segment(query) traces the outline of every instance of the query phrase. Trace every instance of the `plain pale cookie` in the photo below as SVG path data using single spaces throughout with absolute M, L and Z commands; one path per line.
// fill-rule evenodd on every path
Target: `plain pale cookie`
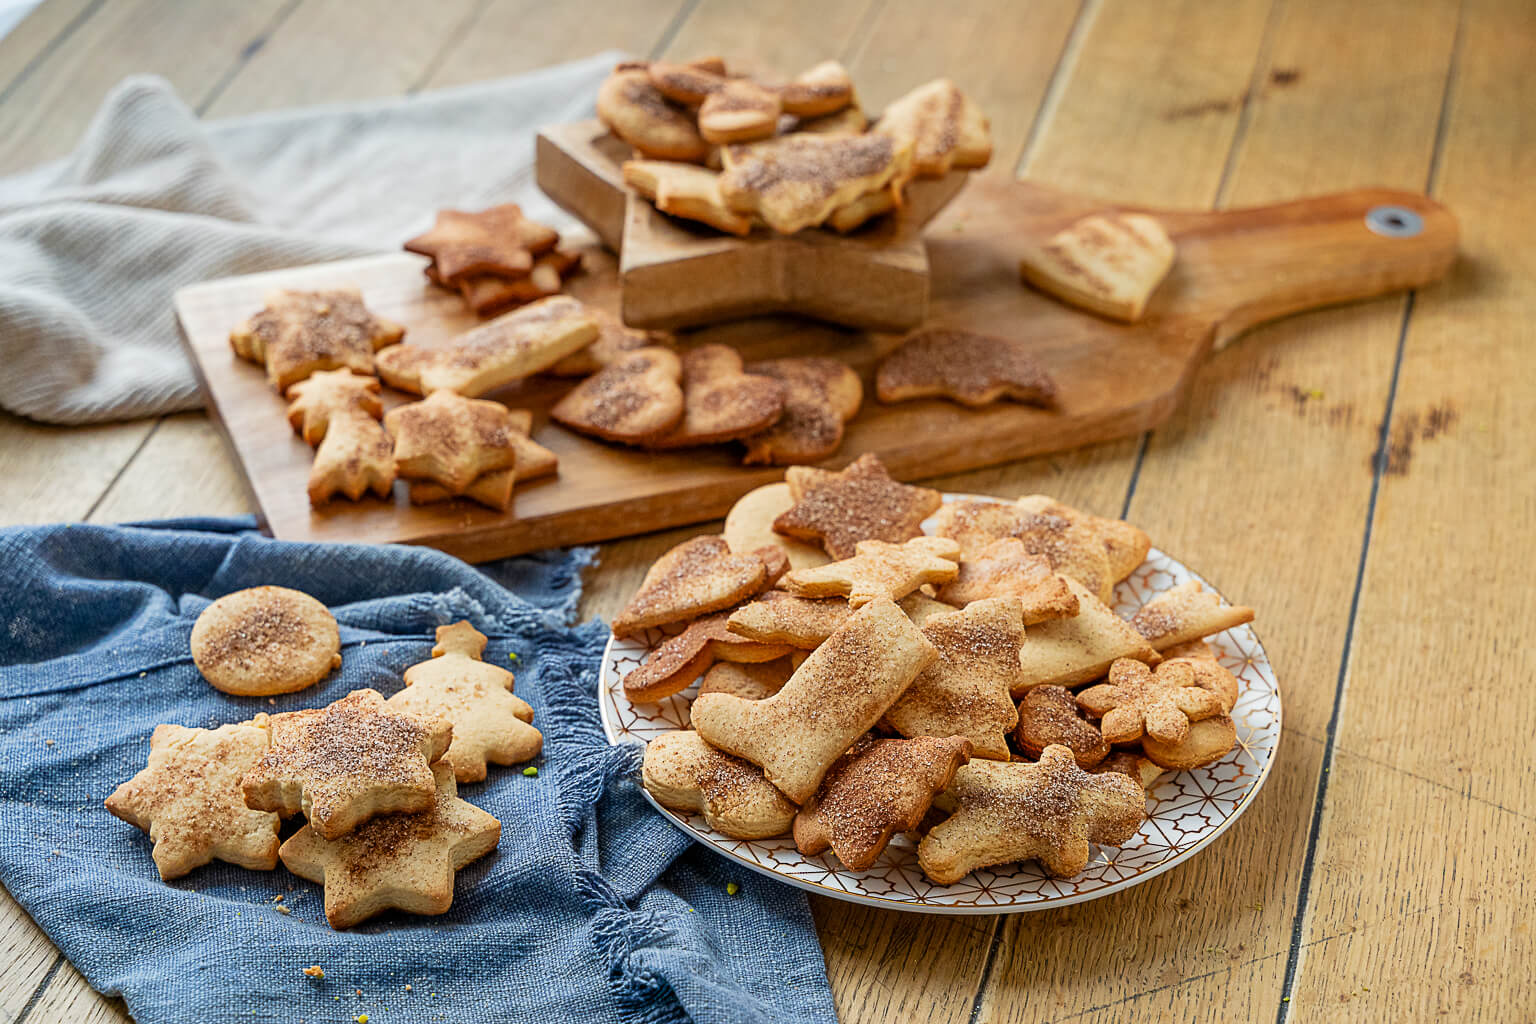
M 823 223 L 834 210 L 905 175 L 911 150 L 884 136 L 810 133 L 790 135 L 751 144 L 726 146 L 722 152 L 724 167 L 718 186 L 727 204 L 739 214 L 754 215 L 777 233 L 788 234 Z
M 921 177 L 941 178 L 952 170 L 984 167 L 990 160 L 992 149 L 989 123 L 977 104 L 948 79 L 938 79 L 914 89 L 885 108 L 873 129 L 875 133 L 890 136 L 912 151 L 912 172 Z
M 1223 715 L 1192 723 L 1184 739 L 1176 744 L 1166 744 L 1150 735 L 1142 740 L 1142 750 L 1150 760 L 1168 770 L 1190 770 L 1211 764 L 1226 756 L 1236 744 L 1235 724 L 1229 716 Z
M 789 656 L 760 663 L 720 662 L 712 666 L 704 675 L 700 683 L 699 693 L 726 693 L 748 700 L 760 700 L 777 693 L 792 675 L 794 666 Z
M 925 584 L 942 584 L 954 579 L 957 573 L 958 545 L 947 538 L 920 536 L 897 545 L 879 541 L 861 541 L 856 545 L 854 557 L 830 563 L 824 566 L 792 571 L 779 582 L 780 588 L 796 596 L 811 598 L 846 597 L 850 606 L 856 609 L 876 599 L 899 600 Z
M 1021 653 L 1024 684 L 1013 695 L 1022 697 L 1023 691 L 1036 686 L 1050 684 L 1071 687 L 1101 678 L 1118 658 L 1133 658 L 1150 663 L 1160 660 L 1157 652 L 1106 605 L 1069 577 L 1069 584 L 1078 598 L 1080 609 L 1078 616 L 1046 621 L 1029 628 Z
M 761 766 L 767 778 L 792 800 L 802 804 L 814 794 L 828 768 L 860 736 L 869 730 L 938 654 L 933 646 L 892 602 L 878 599 L 851 616 L 847 623 L 811 654 L 776 695 L 752 702 L 722 693 L 701 694 L 692 704 L 693 725 L 709 744 Z
M 946 792 L 958 808 L 952 816 L 932 829 L 918 846 L 918 861 L 925 874 L 938 885 L 957 882 L 976 869 L 1037 858 L 1048 874 L 1063 878 L 1078 875 L 1088 864 L 1091 843 L 1120 844 L 1133 837 L 1146 817 L 1143 787 L 1126 776 L 1114 773 L 1091 775 L 1080 768 L 1066 746 L 1047 746 L 1037 763 L 976 760 L 961 768 Z
M 794 78 L 779 91 L 784 112 L 803 118 L 817 118 L 832 114 L 847 107 L 853 102 L 854 90 L 851 78 L 842 64 L 834 60 L 828 60 L 817 64 Z
M 957 769 L 969 760 L 972 745 L 963 737 L 924 737 L 909 739 L 874 739 L 859 743 L 830 768 L 815 795 L 794 818 L 794 839 L 798 851 L 810 857 L 831 849 L 847 869 L 861 872 L 871 867 L 896 833 L 916 830 L 931 806 L 935 795 L 950 784 Z
M 642 767 L 642 785 L 663 806 L 686 813 L 702 814 L 710 828 L 735 839 L 756 839 L 783 835 L 790 827 L 797 809 L 764 777 L 761 768 L 713 748 L 693 730 L 681 730 L 659 735 L 647 744 Z
M 863 387 L 858 374 L 849 366 L 837 360 L 823 357 L 798 357 L 762 361 L 748 365 L 748 372 L 774 377 L 786 386 L 784 413 L 775 424 L 764 432 L 745 439 L 746 451 L 743 464 L 792 465 L 817 461 L 835 454 L 841 444 L 846 423 L 856 415 L 862 403 Z
M 699 222 L 740 237 L 750 234 L 753 223 L 751 218 L 735 212 L 726 203 L 720 192 L 718 172 L 694 165 L 660 160 L 631 160 L 624 163 L 622 169 L 624 183 L 649 201 L 663 213 Z
M 277 864 L 279 815 L 247 808 L 240 785 L 242 775 L 265 751 L 268 741 L 264 714 L 251 723 L 227 724 L 211 730 L 168 724 L 157 725 L 152 734 L 147 766 L 113 792 L 104 802 L 108 812 L 148 833 L 153 845 L 152 857 L 163 880 L 175 879 L 216 858 L 252 870 L 273 870 Z
M 817 545 L 812 545 L 778 533 L 772 527 L 777 517 L 790 509 L 794 501 L 787 483 L 779 482 L 765 485 L 747 493 L 734 504 L 724 520 L 723 534 L 732 552 L 740 554 L 766 546 L 777 546 L 787 557 L 791 567 L 795 569 L 827 564 L 832 559 Z
M 1010 756 L 1006 738 L 1020 716 L 1009 694 L 1021 675 L 1019 652 L 1026 633 L 1018 600 L 1004 597 L 976 601 L 962 610 L 928 615 L 920 628 L 939 653 L 939 659 L 922 673 L 886 713 L 884 721 L 905 736 L 960 736 L 970 741 L 975 756 L 1006 760 Z
M 1197 686 L 1193 667 L 1182 662 L 1160 663 L 1155 670 L 1134 659 L 1119 659 L 1111 666 L 1107 682 L 1087 688 L 1076 697 L 1078 705 L 1101 720 L 1100 727 L 1106 740 L 1116 744 L 1134 743 L 1148 736 L 1169 747 L 1175 746 L 1187 737 L 1191 723 L 1225 713 L 1217 694 Z
M 438 627 L 431 659 L 405 669 L 404 688 L 387 699 L 390 706 L 421 718 L 437 717 L 449 721 L 453 727 L 451 744 L 440 759 L 453 770 L 457 782 L 480 782 L 487 777 L 487 762 L 507 766 L 530 760 L 542 751 L 542 734 L 532 725 L 534 709 L 513 693 L 514 673 L 481 660 L 487 638 L 466 621 Z
M 362 375 L 374 372 L 374 352 L 399 342 L 406 330 L 400 325 L 369 313 L 358 289 L 334 289 L 322 291 L 276 290 L 267 295 L 265 308 L 230 332 L 230 343 L 238 356 L 265 366 L 270 383 L 280 393 L 319 370 L 349 369 Z
M 970 407 L 981 407 L 1005 398 L 1031 405 L 1048 406 L 1055 402 L 1056 384 L 1040 362 L 1030 353 L 1028 344 L 1018 339 L 985 335 L 963 330 L 930 328 L 915 332 L 880 363 L 877 373 L 877 394 L 881 402 L 891 403 L 929 397 L 945 397 Z
M 901 193 L 895 182 L 883 188 L 863 195 L 833 210 L 825 224 L 843 235 L 852 232 L 871 219 L 898 208 L 901 204 Z
M 716 661 L 752 663 L 773 661 L 790 654 L 789 646 L 760 643 L 728 631 L 726 623 L 730 613 L 720 613 L 695 620 L 681 633 L 666 640 L 652 651 L 641 665 L 627 674 L 623 681 L 625 696 L 633 702 L 643 703 L 659 701 L 684 690 Z
M 247 806 L 288 817 L 302 812 L 321 838 L 336 839 L 377 815 L 424 811 L 432 806 L 434 787 L 430 765 L 440 758 L 451 742 L 452 726 L 446 719 L 421 717 L 394 712 L 376 691 L 362 688 L 325 707 L 269 716 L 270 746 L 243 776 L 242 784 Z
M 283 843 L 279 853 L 284 864 L 293 874 L 324 886 L 324 912 L 331 927 L 348 928 L 392 908 L 419 915 L 443 915 L 451 908 L 456 871 L 497 848 L 502 824 L 490 814 L 458 798 L 452 770 L 445 763 L 432 767 L 433 793 L 424 809 L 416 813 L 393 814 L 366 822 L 350 833 L 327 841 L 308 824 Z
M 261 586 L 228 593 L 208 605 L 197 618 L 190 636 L 191 653 L 198 670 L 215 689 L 238 696 L 267 696 L 298 691 L 319 681 L 341 664 L 339 632 L 336 620 L 326 606 L 304 592 L 276 586 Z
M 525 276 L 532 270 L 535 256 L 553 249 L 558 241 L 558 232 L 527 219 L 517 204 L 504 204 L 477 212 L 443 210 L 438 213 L 434 228 L 404 243 L 405 250 L 432 258 L 436 281 L 456 286 L 461 277 L 471 274 L 493 274 L 506 277 Z
M 1079 766 L 1090 770 L 1110 755 L 1110 746 L 1098 728 L 1082 718 L 1072 693 L 1062 686 L 1039 686 L 1029 691 L 1019 705 L 1016 737 L 1023 754 L 1037 760 L 1046 747 L 1057 743 L 1071 750 Z
M 734 633 L 760 642 L 789 645 L 798 649 L 813 650 L 841 627 L 852 611 L 847 601 L 840 598 L 818 600 L 793 596 L 781 590 L 769 590 L 756 600 L 734 611 L 728 621 L 728 628 Z
M 1040 247 L 1027 251 L 1020 261 L 1020 274 L 1029 284 L 1069 304 L 1117 321 L 1133 322 L 1141 318 L 1153 293 L 1172 267 L 1176 248 L 1159 221 L 1145 214 L 1111 214 L 1087 216 L 1054 235 Z
M 567 296 L 554 296 L 530 304 L 488 322 L 450 341 L 419 367 L 420 389 L 428 395 L 439 390 L 451 390 L 467 397 L 479 396 L 544 370 L 597 338 L 599 326 L 578 300 Z
M 312 505 L 318 505 L 339 493 L 355 501 L 370 490 L 381 498 L 390 494 L 395 478 L 393 443 L 378 421 L 382 414 L 378 379 L 359 376 L 349 370 L 321 371 L 287 389 L 289 421 L 316 450 L 306 490 Z
M 748 142 L 774 136 L 782 109 L 780 94 L 748 78 L 726 79 L 703 100 L 698 111 L 698 128 L 701 136 L 708 142 L 719 145 Z
M 779 418 L 783 411 L 785 390 L 782 384 L 771 377 L 743 372 L 743 361 L 736 349 L 720 344 L 706 344 L 690 350 L 682 356 L 683 419 L 671 433 L 649 443 L 652 448 L 688 447 L 736 439 L 760 432 Z
M 700 135 L 691 111 L 671 103 L 653 85 L 645 68 L 621 68 L 608 76 L 600 88 L 596 103 L 598 116 L 611 132 L 649 158 L 700 163 L 709 154 L 710 146 Z
M 682 371 L 680 358 L 668 348 L 645 347 L 620 358 L 578 385 L 551 409 L 551 418 L 573 430 L 608 440 L 641 445 L 667 434 L 681 421 L 686 407 L 680 382 Z
M 775 532 L 807 541 L 820 541 L 830 555 L 841 560 L 853 556 L 857 542 L 869 540 L 900 542 L 920 536 L 922 523 L 943 504 L 942 494 L 935 490 L 903 484 L 892 479 L 878 456 L 867 452 L 842 470 L 837 472 L 795 465 L 786 472 L 786 481 L 796 503 L 773 522 Z
M 1159 594 L 1144 605 L 1130 620 L 1130 624 L 1159 651 L 1203 638 L 1252 621 L 1254 617 L 1254 609 L 1243 606 L 1223 605 L 1219 595 L 1205 591 L 1200 583 L 1192 580 Z
M 651 565 L 634 596 L 612 621 L 614 635 L 626 637 L 646 628 L 681 622 L 732 606 L 767 588 L 784 570 L 785 564 L 777 551 L 767 549 L 738 555 L 732 554 L 722 536 L 697 536 L 672 548 Z
M 1079 602 L 1063 577 L 1054 573 L 1046 557 L 1027 553 L 1023 541 L 1010 537 L 997 540 L 983 548 L 972 557 L 961 561 L 956 579 L 938 590 L 938 598 L 950 604 L 961 606 L 989 597 L 1015 597 L 1023 606 L 1025 624 L 1031 625 L 1054 618 L 1071 617 L 1079 612 Z
M 395 466 L 397 475 L 408 479 L 435 481 L 452 494 L 462 494 L 479 476 L 493 470 L 515 470 L 517 451 L 513 439 L 517 432 L 509 409 L 499 402 L 469 399 L 447 390 L 434 392 L 425 399 L 397 407 L 384 416 L 386 428 L 395 439 Z

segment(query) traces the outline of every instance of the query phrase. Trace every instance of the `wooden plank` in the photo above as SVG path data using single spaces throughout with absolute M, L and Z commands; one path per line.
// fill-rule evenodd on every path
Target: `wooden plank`
M 0 490 L 0 525 L 83 519 L 152 429 L 152 421 L 70 428 L 41 424 L 0 411 L 0 478 L 7 482 Z
M 163 417 L 143 450 L 99 502 L 90 518 L 99 522 L 125 522 L 188 516 L 233 516 L 255 513 L 256 505 L 221 436 L 203 412 L 189 412 Z
M 1278 670 L 1286 699 L 1286 750 L 1268 787 L 1242 821 L 1198 861 L 1119 898 L 1049 919 L 1018 921 L 1005 930 L 979 1019 L 1017 1021 L 1044 1019 L 1268 1019 L 1280 1004 L 1305 845 L 1303 823 L 1310 818 L 1363 530 L 1370 478 L 1363 461 L 1386 397 L 1402 302 L 1387 300 L 1270 326 L 1215 356 L 1196 375 L 1185 407 L 1151 437 L 1128 514 L 1164 548 L 1206 574 L 1225 592 L 1258 608 L 1257 629 Z M 1051 149 L 1085 117 L 1070 86 L 1036 154 L 1036 168 L 1068 168 L 1089 153 L 1102 169 L 1130 162 L 1157 178 L 1162 161 L 1138 156 L 1156 130 L 1200 159 L 1192 166 L 1174 149 L 1166 162 L 1208 191 L 1189 202 L 1214 200 L 1226 154 L 1204 141 L 1188 145 L 1183 132 L 1196 123 L 1234 139 L 1241 104 L 1215 105 L 1216 96 L 1242 96 L 1257 81 L 1228 193 L 1231 204 L 1276 200 L 1326 182 L 1376 180 L 1422 189 L 1432 151 L 1437 107 L 1401 112 L 1395 125 L 1341 147 L 1328 113 L 1393 89 L 1398 75 L 1419 82 L 1447 72 L 1455 16 L 1450 4 L 1424 4 L 1385 19 L 1365 11 L 1343 23 L 1336 3 L 1287 2 L 1264 45 L 1270 55 L 1254 74 L 1233 62 L 1223 88 L 1203 81 L 1199 93 L 1128 98 L 1142 124 L 1140 137 L 1128 122 L 1124 158 L 1098 125 L 1063 158 Z M 1078 68 L 1093 79 L 1091 110 L 1113 108 L 1115 88 L 1147 89 L 1164 54 L 1140 54 L 1141 79 L 1108 73 L 1128 52 L 1099 38 L 1127 41 L 1142 33 L 1104 24 L 1115 11 L 1106 7 L 1087 38 Z M 1312 169 L 1301 187 L 1290 176 L 1300 164 Z M 1297 501 L 1321 490 L 1328 499 Z M 1327 86 L 1310 92 L 1313 77 Z
M 35 8 L 7 34 L 0 38 L 0 101 L 17 81 L 45 59 L 48 53 L 68 39 L 72 32 L 90 16 L 102 0 L 46 0 Z
M 771 18 L 764 9 L 744 7 L 729 0 L 700 0 L 665 48 L 664 57 L 685 60 L 714 55 L 724 56 L 733 71 L 792 75 L 830 57 L 846 55 L 859 39 L 874 0 L 784 0 L 773 5 Z
M 1519 0 L 1472 0 L 1461 15 L 1462 42 L 1445 125 L 1436 192 L 1454 205 L 1465 226 L 1465 256 L 1447 285 L 1419 295 L 1406 333 L 1330 780 L 1315 856 L 1313 900 L 1303 929 L 1291 1018 L 1347 1021 L 1431 1019 L 1524 1020 L 1536 1017 L 1529 965 L 1536 957 L 1527 911 L 1536 895 L 1529 868 L 1536 858 L 1536 760 L 1527 737 L 1536 726 L 1536 707 L 1525 697 L 1536 666 L 1531 648 L 1504 634 L 1536 614 L 1536 597 L 1523 574 L 1525 538 L 1536 524 L 1531 484 L 1536 478 L 1536 379 L 1530 372 L 1530 325 L 1536 316 L 1536 256 L 1529 245 L 1536 205 L 1526 185 L 1536 171 L 1536 80 L 1529 74 L 1536 10 Z

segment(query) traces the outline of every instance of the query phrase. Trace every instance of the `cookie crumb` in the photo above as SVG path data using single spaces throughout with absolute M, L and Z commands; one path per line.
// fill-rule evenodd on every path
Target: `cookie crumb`
M 55 746 L 55 741 L 52 739 L 47 739 L 44 741 L 46 746 L 51 747 Z
M 411 984 L 408 983 L 404 985 L 404 990 L 407 992 L 411 992 L 413 989 Z
M 275 910 L 282 915 L 286 916 L 291 914 L 291 910 L 289 907 L 281 905 L 276 905 Z
M 323 968 L 319 965 L 313 965 L 302 970 L 307 977 L 319 979 L 324 979 L 325 975 Z

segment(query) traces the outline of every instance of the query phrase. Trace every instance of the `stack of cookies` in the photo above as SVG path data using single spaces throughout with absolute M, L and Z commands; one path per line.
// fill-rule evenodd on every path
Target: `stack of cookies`
M 939 492 L 894 482 L 876 457 L 867 455 L 840 472 L 803 467 L 743 498 L 727 519 L 724 536 L 695 538 L 662 556 L 612 627 L 620 638 L 662 628 L 652 653 L 622 681 L 630 701 L 653 702 L 677 695 L 703 676 L 691 709 L 692 729 L 660 737 L 646 748 L 643 783 L 664 806 L 703 815 L 712 828 L 739 839 L 790 833 L 807 856 L 829 849 L 852 871 L 869 868 L 897 832 L 919 832 L 918 863 L 935 883 L 950 884 L 978 868 L 1035 858 L 1061 878 L 1083 871 L 1093 843 L 1125 843 L 1145 819 L 1145 791 L 1163 771 L 1201 767 L 1224 757 L 1236 743 L 1231 712 L 1240 684 L 1217 660 L 1203 638 L 1252 620 L 1252 609 L 1227 606 L 1193 582 L 1161 594 L 1127 622 L 1111 611 L 1112 589 L 1140 565 L 1150 548 L 1148 535 L 1128 523 L 1091 515 L 1037 494 L 1011 502 L 972 500 L 944 503 Z
M 581 267 L 579 254 L 558 250 L 559 234 L 553 229 L 525 218 L 518 204 L 505 204 L 477 212 L 440 210 L 433 229 L 404 243 L 405 250 L 432 258 L 424 273 L 435 285 L 460 292 L 466 304 L 479 316 L 489 317 L 561 291 L 563 280 Z
M 618 65 L 599 91 L 596 110 L 609 131 L 634 148 L 638 157 L 623 166 L 624 181 L 663 212 L 744 237 L 759 225 L 783 235 L 822 225 L 846 233 L 901 205 L 905 187 L 914 177 L 939 178 L 956 169 L 980 168 L 989 163 L 992 147 L 988 122 L 975 103 L 946 78 L 918 87 L 888 106 L 872 128 L 861 110 L 848 72 L 836 61 L 823 62 L 784 82 L 732 73 L 721 58 L 711 57 L 688 62 L 628 62 Z
M 538 756 L 543 744 L 530 706 L 512 694 L 513 673 L 480 660 L 487 640 L 466 621 L 439 628 L 431 659 L 405 671 L 405 687 L 387 700 L 374 689 L 356 690 L 324 707 L 270 715 L 209 729 L 160 724 L 152 735 L 148 766 L 105 800 L 110 813 L 149 832 L 160 876 L 172 880 L 216 858 L 254 870 L 274 870 L 279 860 L 294 874 L 324 886 L 324 916 L 334 928 L 347 928 L 392 908 L 418 914 L 443 914 L 451 907 L 456 870 L 496 848 L 502 827 L 497 818 L 457 797 L 457 783 L 485 780 L 488 763 L 515 764 Z M 250 641 L 237 622 L 219 614 L 193 634 L 199 667 L 221 662 L 209 652 Z M 281 818 L 305 817 L 304 826 L 280 841 Z M 265 692 L 289 692 L 293 683 L 277 670 Z M 282 667 L 281 651 L 267 650 L 265 663 Z M 302 634 L 292 640 L 314 646 Z

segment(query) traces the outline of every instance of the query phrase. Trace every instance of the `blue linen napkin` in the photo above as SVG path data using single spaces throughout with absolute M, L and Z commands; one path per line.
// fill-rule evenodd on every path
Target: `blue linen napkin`
M 542 553 L 476 570 L 449 556 L 422 548 L 291 544 L 257 536 L 250 520 L 184 520 L 122 527 L 63 525 L 0 531 L 0 631 L 0 880 L 98 991 L 122 995 L 139 1024 L 198 1020 L 351 1021 L 366 1013 L 371 1024 L 452 1020 L 674 1022 L 835 1021 L 823 961 L 804 897 L 693 844 L 645 803 L 636 784 L 637 748 L 608 746 L 597 717 L 594 683 L 606 631 L 600 622 L 570 627 L 590 550 Z M 168 884 L 159 881 L 144 833 L 108 815 L 101 800 L 144 765 L 151 731 L 160 722 L 209 727 L 266 712 L 318 706 L 362 686 L 393 694 L 405 667 L 428 658 L 436 625 L 464 618 L 490 637 L 485 660 L 510 665 L 546 739 L 536 778 L 493 766 L 487 783 L 461 786 L 460 794 L 504 823 L 499 850 L 460 872 L 454 905 L 440 918 L 391 914 L 342 933 L 325 925 L 320 888 L 278 869 L 259 873 L 216 862 Z M 213 597 L 259 583 L 304 589 L 332 608 L 341 624 L 344 666 L 315 688 L 273 699 L 230 697 L 208 687 L 191 662 L 188 643 L 193 620 Z M 324 981 L 301 973 L 313 963 L 325 968 Z

